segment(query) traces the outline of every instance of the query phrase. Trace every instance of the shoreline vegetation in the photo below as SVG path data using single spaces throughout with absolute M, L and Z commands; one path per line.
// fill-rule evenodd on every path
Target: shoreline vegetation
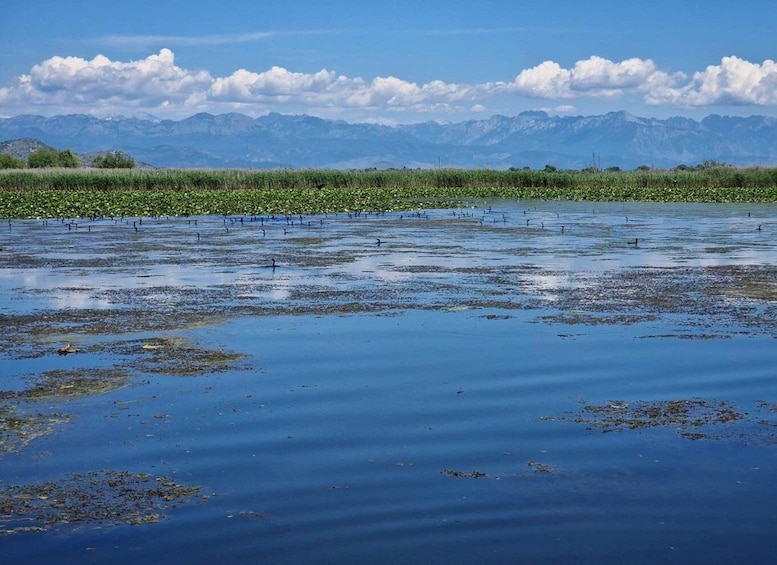
M 110 169 L 49 169 L 0 171 L 0 218 L 54 218 L 220 214 L 227 215 L 300 214 L 394 211 L 434 207 L 463 207 L 468 199 L 495 198 L 558 200 L 687 202 L 727 202 L 760 203 L 777 202 L 777 168 L 740 168 L 722 166 L 692 169 L 617 171 L 568 171 L 520 169 L 498 170 L 435 169 L 351 170 L 288 170 Z

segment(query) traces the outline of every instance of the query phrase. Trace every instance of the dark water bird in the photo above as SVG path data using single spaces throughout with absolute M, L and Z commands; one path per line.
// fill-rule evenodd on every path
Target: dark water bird
M 271 264 L 267 265 L 263 265 L 262 268 L 269 268 L 273 270 L 274 270 L 280 265 L 277 265 L 275 258 L 272 258 L 271 260 Z
M 638 246 L 638 238 L 636 238 L 632 241 L 627 241 L 628 245 Z
M 761 231 L 762 229 L 762 224 L 759 224 L 757 228 L 757 231 Z
M 377 238 L 376 243 L 377 246 L 380 247 L 382 242 L 380 238 Z

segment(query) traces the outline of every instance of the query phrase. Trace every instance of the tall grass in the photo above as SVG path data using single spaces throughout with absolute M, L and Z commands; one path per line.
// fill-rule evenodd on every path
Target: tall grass
M 489 197 L 618 201 L 777 202 L 777 168 L 746 168 L 722 167 L 681 171 L 583 172 L 572 171 L 431 169 L 427 170 L 275 170 L 271 171 L 154 169 L 148 170 L 8 170 L 0 172 L 0 217 L 37 217 L 223 213 L 227 214 L 302 213 L 353 210 L 389 210 L 434 205 L 440 206 L 457 205 L 459 199 Z
M 722 188 L 777 188 L 777 168 L 745 168 L 721 167 L 680 171 L 662 170 L 619 172 L 597 172 L 522 170 L 405 169 L 380 171 L 376 170 L 274 170 L 270 171 L 230 170 L 155 169 L 109 170 L 38 169 L 34 170 L 7 170 L 0 172 L 0 190 L 50 189 L 55 190 L 130 189 L 177 190 L 250 188 L 261 189 L 315 188 L 323 185 L 332 188 L 373 188 L 396 187 L 427 188 L 557 188 L 569 189 Z

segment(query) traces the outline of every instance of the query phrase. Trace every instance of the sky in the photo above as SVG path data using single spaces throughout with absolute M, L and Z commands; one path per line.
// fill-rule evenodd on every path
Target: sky
M 28 114 L 51 115 L 81 113 L 103 117 L 152 115 L 164 119 L 180 119 L 202 111 L 214 114 L 237 112 L 256 117 L 272 112 L 309 115 L 349 121 L 393 124 L 435 121 L 456 122 L 539 109 L 554 115 L 594 115 L 623 110 L 642 117 L 686 116 L 697 120 L 709 114 L 777 116 L 777 3 L 773 0 L 655 0 L 649 1 L 521 0 L 360 0 L 223 0 L 219 1 L 5 0 L 0 25 L 0 117 Z

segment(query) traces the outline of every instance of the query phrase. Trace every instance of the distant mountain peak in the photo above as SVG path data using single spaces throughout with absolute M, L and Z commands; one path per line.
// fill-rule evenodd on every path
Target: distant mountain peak
M 754 115 L 747 118 L 711 115 L 699 122 L 688 118 L 643 118 L 621 110 L 593 116 L 553 116 L 538 109 L 512 116 L 494 115 L 487 118 L 457 122 L 434 121 L 396 126 L 330 120 L 305 114 L 291 115 L 274 112 L 255 118 L 237 113 L 214 114 L 203 112 L 178 120 L 161 119 L 141 112 L 130 118 L 115 116 L 105 120 L 82 114 L 46 117 L 26 114 L 0 120 L 0 140 L 34 139 L 57 149 L 69 148 L 80 154 L 119 149 L 138 160 L 162 167 L 257 168 L 291 167 L 296 168 L 361 168 L 387 166 L 411 168 L 445 166 L 467 168 L 543 168 L 548 162 L 561 169 L 580 169 L 590 166 L 592 152 L 602 168 L 614 166 L 629 170 L 638 166 L 673 167 L 679 164 L 695 165 L 708 159 L 737 165 L 777 166 L 777 119 Z

